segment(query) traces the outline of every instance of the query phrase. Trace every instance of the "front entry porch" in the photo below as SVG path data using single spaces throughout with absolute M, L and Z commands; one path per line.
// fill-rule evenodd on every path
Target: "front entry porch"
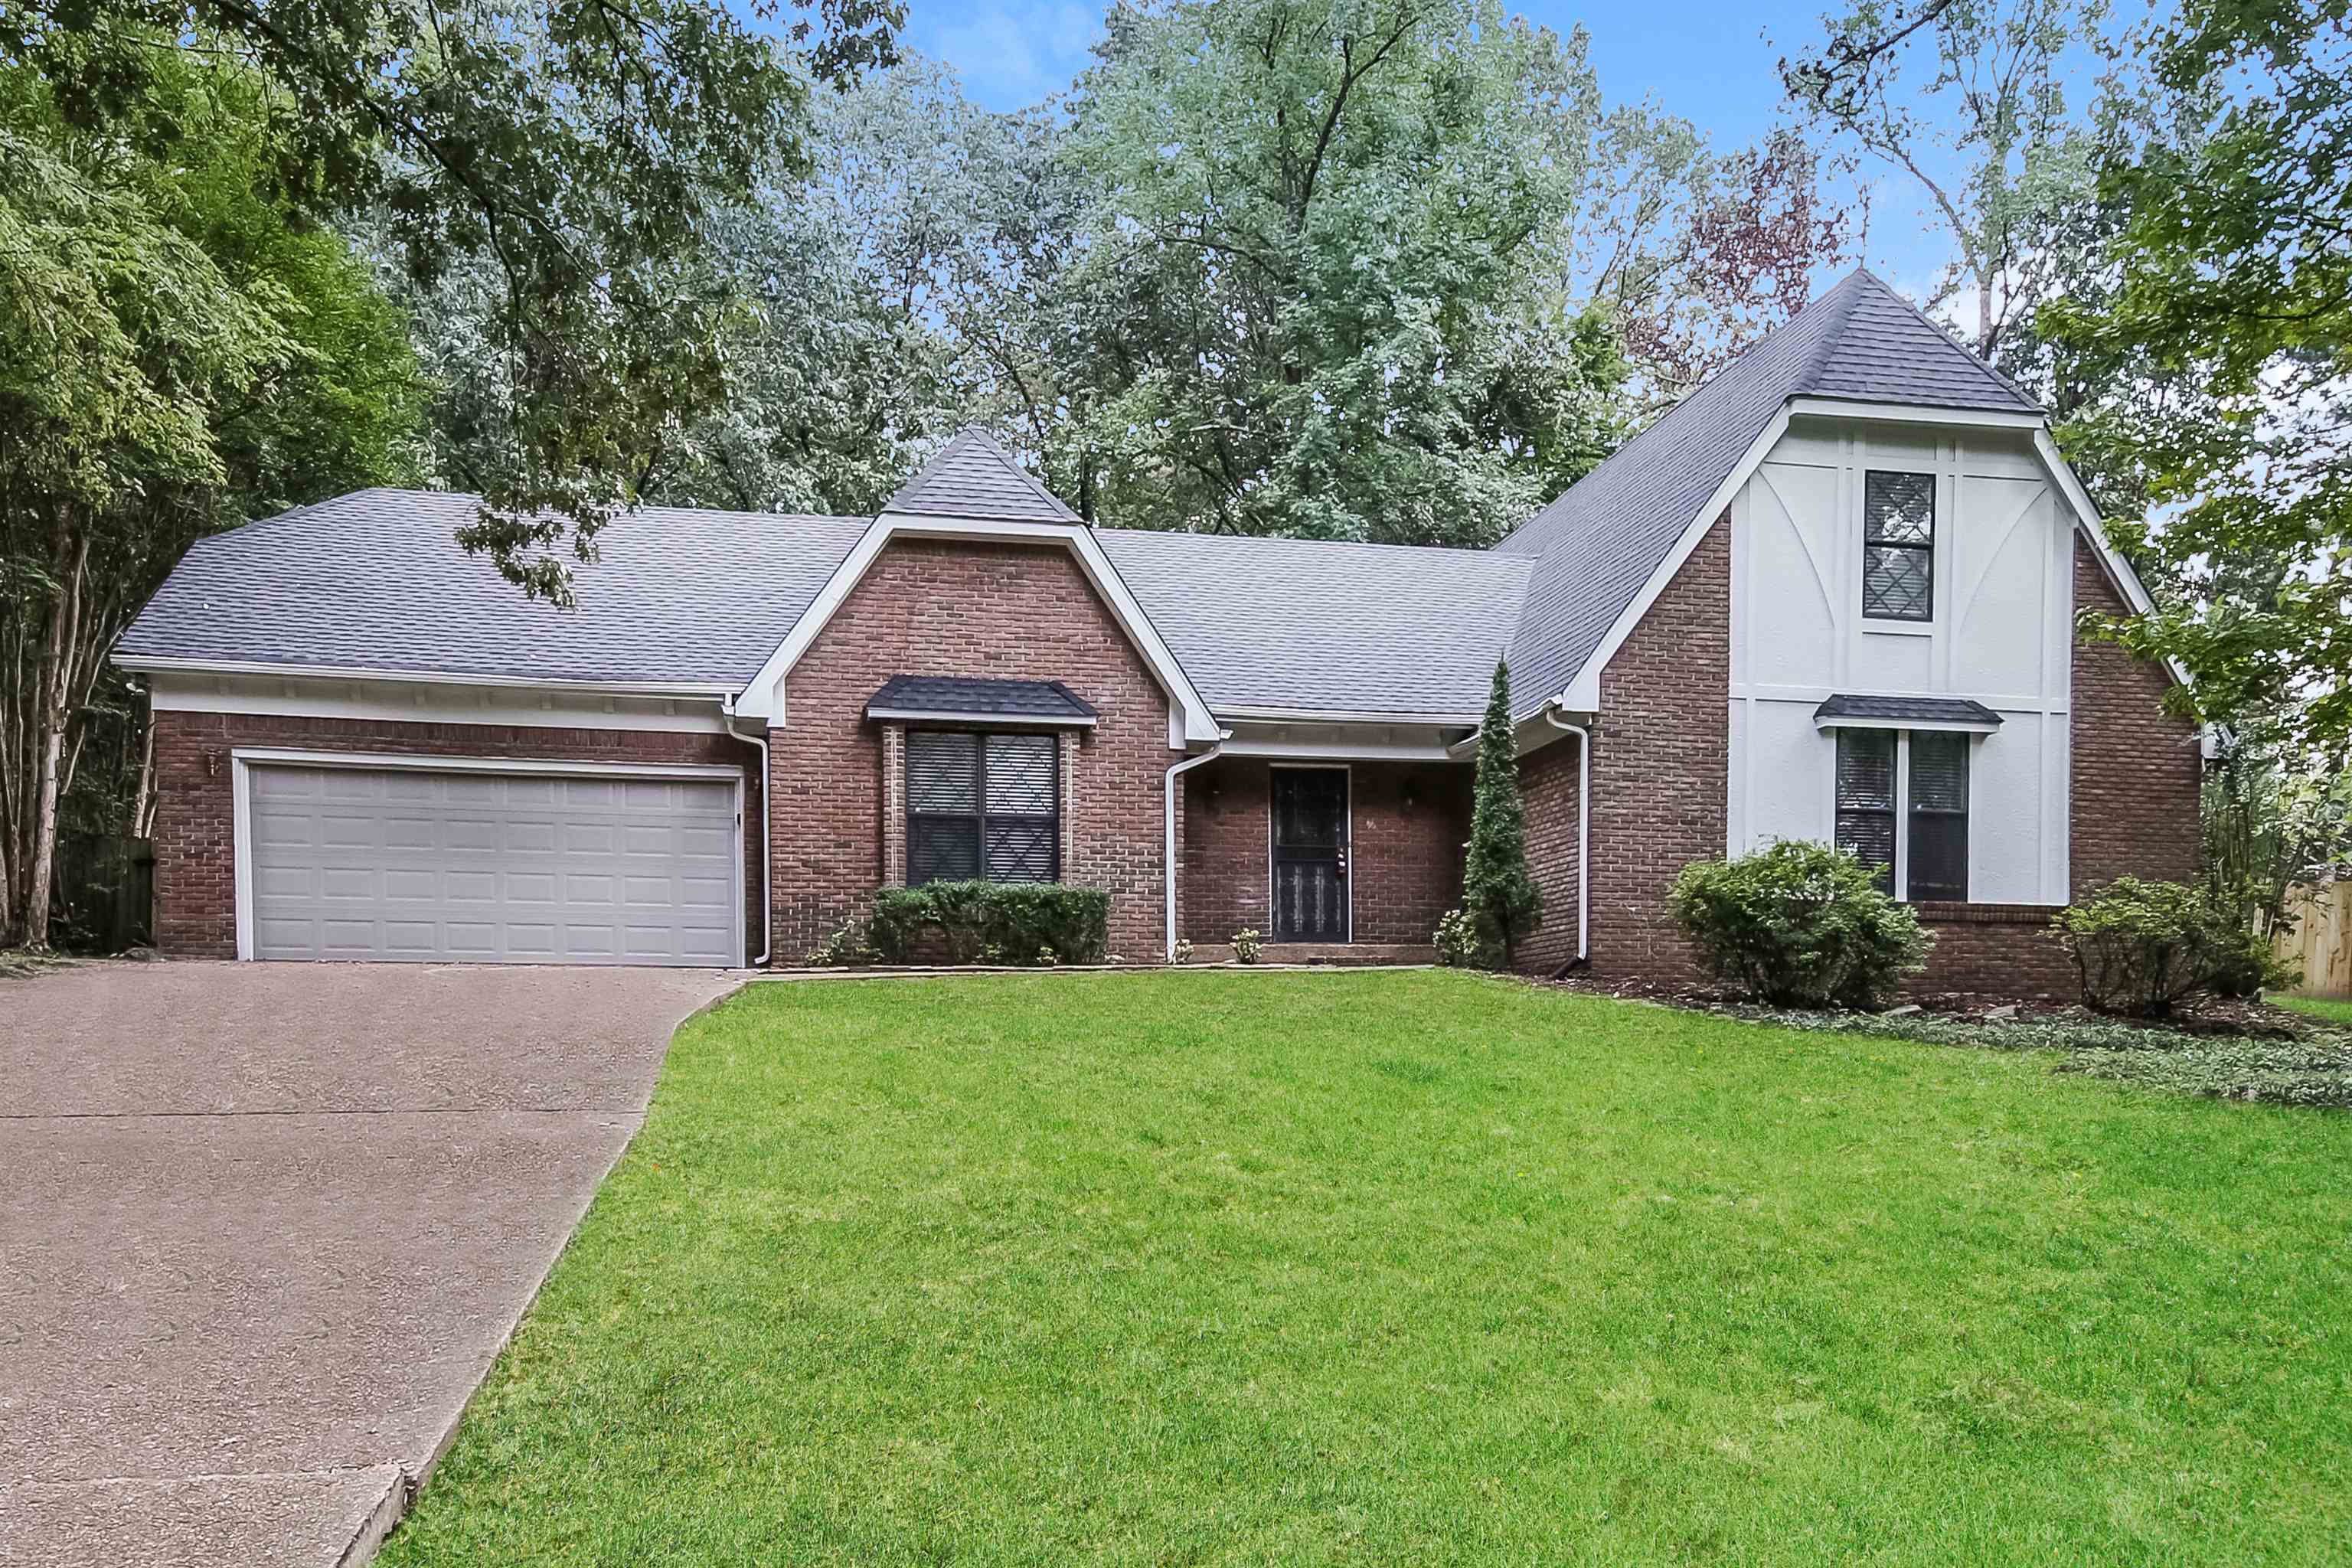
M 1429 962 L 1436 921 L 1458 901 L 1471 804 L 1471 768 L 1454 763 L 1223 756 L 1184 774 L 1182 874 L 1179 884 L 1180 930 L 1203 961 L 1230 957 L 1232 937 L 1244 929 L 1260 932 L 1268 963 L 1370 963 Z

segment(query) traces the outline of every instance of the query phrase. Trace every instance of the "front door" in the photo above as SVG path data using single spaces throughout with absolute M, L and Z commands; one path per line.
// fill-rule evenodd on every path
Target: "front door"
M 1272 773 L 1272 940 L 1278 942 L 1344 942 L 1349 940 L 1348 876 L 1349 832 L 1349 773 L 1343 768 L 1276 768 Z

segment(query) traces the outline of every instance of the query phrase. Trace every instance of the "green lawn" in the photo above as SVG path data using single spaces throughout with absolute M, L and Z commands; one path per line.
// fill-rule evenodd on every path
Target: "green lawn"
M 2352 1001 L 2336 999 L 2278 995 L 2268 998 L 2277 1005 L 2303 1012 L 2334 1024 L 2352 1026 Z
M 612 1178 L 385 1558 L 394 1565 L 500 1563 L 2311 1563 L 2346 1558 L 2352 1520 L 2352 1115 L 2201 1101 L 2051 1073 L 2051 1058 L 1778 1030 L 1448 973 L 1032 976 L 761 984 L 680 1033 L 646 1126 Z

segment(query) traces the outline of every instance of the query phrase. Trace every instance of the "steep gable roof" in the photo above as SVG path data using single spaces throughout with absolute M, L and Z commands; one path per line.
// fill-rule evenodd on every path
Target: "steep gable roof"
M 843 575 L 897 532 L 1038 535 L 1078 551 L 1169 661 L 1169 679 L 1216 710 L 1474 716 L 1483 706 L 1496 656 L 1507 650 L 1524 713 L 1567 689 L 1793 396 L 2032 416 L 2031 402 L 1868 272 L 1855 272 L 1712 379 L 1490 552 L 1090 529 L 980 430 L 959 433 L 892 497 L 878 520 L 642 508 L 600 535 L 601 559 L 574 573 L 577 610 L 530 602 L 450 537 L 475 515 L 475 498 L 435 492 L 367 490 L 247 525 L 193 548 L 119 644 L 125 664 L 184 663 L 537 681 L 581 681 L 740 692 L 788 648 Z
M 971 426 L 961 431 L 885 502 L 884 513 L 949 516 L 979 520 L 1077 522 L 1079 518 L 982 430 Z
M 1537 557 L 1510 655 L 1515 696 L 1530 711 L 1567 688 L 1743 457 L 1792 397 L 1810 395 L 1889 404 L 2032 415 L 2040 412 L 2032 402 L 1873 274 L 1864 268 L 1851 274 L 1707 382 L 1499 543 L 1498 552 Z

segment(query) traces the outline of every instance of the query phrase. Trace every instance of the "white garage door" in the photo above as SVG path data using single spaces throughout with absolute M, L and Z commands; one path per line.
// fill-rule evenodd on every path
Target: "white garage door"
M 340 959 L 735 966 L 740 963 L 735 787 L 729 779 L 612 777 L 555 773 L 437 772 L 401 767 L 316 766 L 253 762 L 247 781 L 251 957 L 262 959 Z

